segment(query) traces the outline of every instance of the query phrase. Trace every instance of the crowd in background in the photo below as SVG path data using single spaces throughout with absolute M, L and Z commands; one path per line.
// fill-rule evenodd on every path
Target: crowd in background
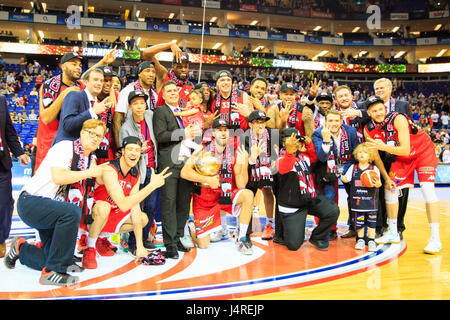
M 428 94 L 415 90 L 411 92 L 405 88 L 404 83 L 399 79 L 393 79 L 394 89 L 394 98 L 400 100 L 407 101 L 411 107 L 414 122 L 424 129 L 432 138 L 436 146 L 436 152 L 441 163 L 450 163 L 450 151 L 448 151 L 450 143 L 450 91 L 437 90 Z M 320 79 L 327 87 L 330 92 L 339 85 L 346 84 L 350 86 L 354 94 L 354 102 L 361 102 L 374 93 L 373 88 L 369 83 L 357 82 L 347 82 L 333 79 L 329 72 L 305 71 L 276 68 L 247 68 L 237 67 L 231 69 L 234 84 L 241 90 L 249 91 L 251 81 L 259 76 L 268 79 L 268 90 L 266 95 L 269 100 L 279 101 L 279 89 L 284 82 L 292 82 L 299 91 L 300 96 L 304 96 L 309 92 L 310 84 L 313 79 Z M 20 72 L 13 72 L 0 69 L 0 93 L 11 97 L 10 102 L 10 107 L 14 107 L 14 111 L 10 112 L 12 122 L 23 124 L 29 121 L 37 120 L 39 111 L 35 109 L 27 110 L 26 107 L 30 97 L 38 97 L 38 90 L 43 81 L 55 75 L 58 71 L 41 66 L 38 61 L 27 62 L 22 58 L 20 62 Z M 135 80 L 135 71 L 131 68 L 121 74 L 125 84 Z M 18 93 L 23 85 L 34 82 L 34 87 L 29 95 L 19 95 Z M 25 143 L 24 147 L 31 156 L 33 147 L 32 143 Z M 192 81 L 195 77 L 191 72 Z

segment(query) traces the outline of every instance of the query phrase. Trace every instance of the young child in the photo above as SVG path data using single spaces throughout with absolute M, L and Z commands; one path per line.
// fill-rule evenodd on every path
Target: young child
M 203 109 L 202 105 L 203 101 L 203 92 L 199 89 L 194 89 L 189 95 L 189 100 L 187 104 L 187 108 L 182 109 L 182 111 L 174 113 L 175 116 L 182 116 L 183 126 L 187 127 L 191 124 L 197 125 L 203 129 L 204 123 Z
M 357 232 L 357 241 L 354 249 L 361 250 L 365 249 L 364 230 L 367 226 L 368 250 L 370 252 L 376 251 L 375 234 L 376 222 L 378 207 L 379 187 L 381 187 L 380 172 L 378 168 L 371 163 L 375 160 L 373 152 L 366 143 L 362 143 L 355 148 L 353 154 L 355 159 L 358 163 L 351 165 L 341 178 L 342 182 L 347 183 L 351 183 L 350 193 L 351 201 L 351 209 L 354 213 L 355 219 L 355 225 Z M 361 175 L 368 170 L 373 170 L 377 172 L 378 178 L 373 181 L 371 187 L 364 186 L 361 180 Z
M 202 110 L 203 94 L 200 89 L 194 89 L 189 95 L 189 100 L 186 107 L 180 112 L 174 112 L 174 115 L 182 117 L 183 125 L 185 128 L 191 125 L 199 126 L 202 130 L 204 126 L 204 115 Z M 202 146 L 189 139 L 185 139 L 181 144 L 179 158 L 181 160 L 191 157 L 192 150 L 197 150 L 203 147 Z

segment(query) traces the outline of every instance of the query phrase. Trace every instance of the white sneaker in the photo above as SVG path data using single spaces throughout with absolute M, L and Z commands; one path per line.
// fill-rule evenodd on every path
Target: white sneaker
M 223 228 L 220 230 L 212 233 L 210 238 L 210 242 L 216 242 L 229 239 L 230 236 L 229 233 L 228 229 L 223 229 Z
M 377 245 L 375 241 L 371 240 L 368 243 L 368 251 L 371 252 L 375 252 L 377 249 Z
M 427 245 L 424 249 L 424 252 L 428 254 L 435 254 L 439 253 L 442 248 L 441 242 L 438 240 L 436 240 L 430 239 Z
M 364 250 L 365 248 L 365 243 L 364 239 L 358 239 L 356 243 L 355 248 L 357 250 Z
M 378 244 L 397 243 L 400 243 L 400 234 L 398 233 L 395 234 L 388 230 L 379 238 L 375 239 L 375 242 Z
M 194 244 L 190 235 L 189 234 L 185 234 L 180 240 L 184 247 L 189 248 L 194 248 Z

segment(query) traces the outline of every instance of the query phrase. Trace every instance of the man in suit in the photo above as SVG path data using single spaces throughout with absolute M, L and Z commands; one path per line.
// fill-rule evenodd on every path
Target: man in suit
M 353 155 L 353 151 L 359 143 L 356 129 L 347 125 L 342 123 L 342 116 L 338 110 L 329 110 L 326 115 L 325 121 L 324 125 L 318 128 L 313 135 L 313 141 L 319 162 L 316 178 L 323 194 L 329 199 L 334 201 L 336 194 L 336 185 L 338 182 L 338 176 L 347 170 L 354 161 Z M 345 190 L 350 190 L 348 185 Z M 334 230 L 333 237 L 336 235 Z
M 22 166 L 26 166 L 30 163 L 30 159 L 24 152 L 21 146 L 15 129 L 13 126 L 7 107 L 6 99 L 4 95 L 0 95 L 0 194 L 2 195 L 0 198 L 0 258 L 5 257 L 6 248 L 5 241 L 8 239 L 11 226 L 12 217 L 14 206 L 14 201 L 12 195 L 12 174 L 11 172 L 12 164 L 10 152 L 19 160 Z
M 391 81 L 386 78 L 380 78 L 374 82 L 374 87 L 375 95 L 380 97 L 383 101 L 386 108 L 386 113 L 395 112 L 406 114 L 412 120 L 412 112 L 408 103 L 405 101 L 396 100 L 391 96 L 393 87 Z M 405 228 L 404 219 L 407 207 L 409 192 L 409 188 L 404 188 L 399 198 L 398 214 L 397 218 L 398 230 L 401 236 Z M 387 217 L 384 194 L 384 188 L 381 188 L 380 193 L 380 200 L 379 213 L 377 216 L 377 234 L 380 235 L 383 233 L 383 229 L 387 229 Z M 385 152 L 380 152 L 380 156 L 387 171 L 389 172 L 393 159 L 386 156 Z M 382 182 L 384 185 L 384 181 L 382 177 Z
M 101 93 L 104 80 L 104 75 L 102 69 L 94 69 L 85 73 L 83 78 L 85 89 L 81 91 L 74 91 L 69 93 L 65 98 L 61 107 L 60 122 L 53 144 L 54 145 L 63 140 L 68 140 L 75 141 L 78 137 L 84 121 L 91 119 L 98 119 L 98 116 L 111 107 L 111 103 L 108 99 L 98 103 L 97 96 Z
M 190 250 L 184 247 L 180 240 L 184 233 L 184 228 L 187 221 L 190 209 L 190 202 L 192 186 L 192 182 L 186 180 L 180 177 L 180 172 L 184 165 L 184 161 L 178 161 L 179 157 L 181 142 L 185 139 L 195 139 L 193 138 L 202 134 L 201 130 L 198 126 L 190 125 L 184 129 L 181 117 L 175 117 L 174 112 L 179 112 L 179 93 L 175 82 L 171 81 L 167 81 L 163 86 L 161 90 L 165 101 L 164 105 L 156 108 L 153 116 L 153 129 L 158 145 L 157 155 L 158 159 L 157 168 L 158 172 L 167 167 L 172 174 L 166 181 L 165 185 L 161 189 L 161 217 L 163 237 L 163 241 L 166 248 L 166 257 L 178 259 L 178 251 L 186 252 Z

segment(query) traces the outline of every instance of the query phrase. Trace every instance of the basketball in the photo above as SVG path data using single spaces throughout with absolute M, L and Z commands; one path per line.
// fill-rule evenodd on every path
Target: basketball
M 368 171 L 364 171 L 361 175 L 361 183 L 366 187 L 373 187 L 376 180 L 379 180 L 380 178 L 376 171 L 372 170 L 366 170 Z

